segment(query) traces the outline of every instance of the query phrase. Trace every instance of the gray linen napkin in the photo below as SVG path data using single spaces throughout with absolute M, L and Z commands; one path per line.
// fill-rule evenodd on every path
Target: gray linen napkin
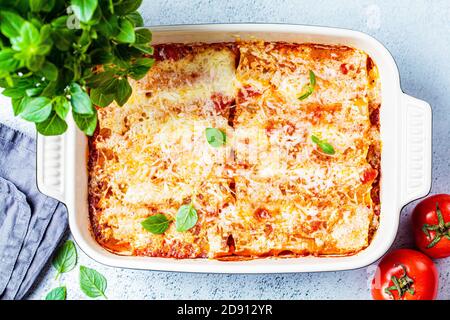
M 20 132 L 14 130 L 0 123 L 0 299 L 21 299 L 25 296 L 58 245 L 67 227 L 67 211 L 65 206 L 56 200 L 40 193 L 36 184 L 36 161 L 35 140 Z

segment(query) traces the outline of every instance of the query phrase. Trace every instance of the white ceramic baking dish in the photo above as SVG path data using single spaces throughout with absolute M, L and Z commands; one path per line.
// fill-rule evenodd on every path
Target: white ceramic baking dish
M 381 257 L 390 247 L 397 233 L 401 208 L 410 201 L 426 195 L 430 191 L 431 179 L 431 110 L 430 105 L 405 94 L 401 91 L 397 67 L 392 57 L 385 47 L 373 38 L 363 33 L 342 29 L 294 25 L 272 24 L 210 24 L 151 27 L 155 44 L 175 42 L 221 42 L 234 41 L 237 36 L 243 39 L 261 39 L 269 41 L 309 42 L 325 44 L 341 44 L 361 49 L 368 53 L 378 66 L 381 79 L 382 103 L 380 115 L 382 147 L 381 216 L 379 228 L 369 247 L 353 256 L 333 257 L 266 258 L 247 261 L 220 261 L 204 259 L 189 259 L 181 260 L 162 258 L 121 256 L 108 252 L 99 245 L 91 234 L 88 209 L 87 170 L 87 138 L 71 123 L 67 133 L 60 137 L 38 137 L 37 175 L 39 188 L 43 192 L 67 204 L 71 232 L 76 242 L 87 255 L 103 264 L 119 267 L 155 270 L 222 273 L 267 273 L 329 271 L 351 269 L 367 266 Z

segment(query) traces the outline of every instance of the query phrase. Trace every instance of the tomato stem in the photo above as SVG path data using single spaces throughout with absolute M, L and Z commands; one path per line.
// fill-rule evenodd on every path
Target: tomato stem
M 407 275 L 407 271 L 405 266 L 401 264 L 402 265 L 400 265 L 403 271 L 403 275 L 399 278 L 398 279 L 395 275 L 391 277 L 391 281 L 393 282 L 393 286 L 391 286 L 387 288 L 385 288 L 385 292 L 390 295 L 394 300 L 395 298 L 393 294 L 392 291 L 397 291 L 398 293 L 399 298 L 403 298 L 407 291 L 409 294 L 414 295 L 415 291 L 413 287 L 414 281 Z
M 436 213 L 438 220 L 438 224 L 433 225 L 425 224 L 422 226 L 422 230 L 430 240 L 430 242 L 427 246 L 428 249 L 431 248 L 437 244 L 442 238 L 443 237 L 445 237 L 450 240 L 450 222 L 445 222 L 441 211 L 437 202 L 436 204 Z M 430 231 L 434 231 L 434 237 L 432 237 L 431 238 Z

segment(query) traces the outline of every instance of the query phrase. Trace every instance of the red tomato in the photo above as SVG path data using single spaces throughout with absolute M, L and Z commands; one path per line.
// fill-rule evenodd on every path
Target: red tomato
M 384 256 L 379 264 L 371 286 L 372 296 L 375 300 L 432 300 L 436 298 L 438 287 L 438 272 L 432 260 L 421 252 L 409 249 L 399 249 L 391 252 Z
M 427 198 L 418 203 L 414 210 L 412 215 L 413 229 L 416 245 L 424 253 L 433 258 L 444 258 L 450 256 L 450 195 L 446 194 L 438 194 Z

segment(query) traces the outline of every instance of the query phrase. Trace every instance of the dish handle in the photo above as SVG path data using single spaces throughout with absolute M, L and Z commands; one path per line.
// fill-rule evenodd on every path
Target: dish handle
M 429 192 L 431 188 L 432 140 L 432 112 L 431 107 L 427 102 L 417 99 L 406 94 L 402 94 L 401 131 L 401 161 L 400 165 L 401 175 L 401 207 L 416 199 L 426 196 Z
M 37 142 L 37 184 L 38 188 L 41 192 L 62 202 L 65 202 L 65 186 L 64 182 L 65 170 L 64 155 L 66 148 L 66 142 L 67 138 L 66 134 L 59 136 L 43 136 L 38 133 Z

